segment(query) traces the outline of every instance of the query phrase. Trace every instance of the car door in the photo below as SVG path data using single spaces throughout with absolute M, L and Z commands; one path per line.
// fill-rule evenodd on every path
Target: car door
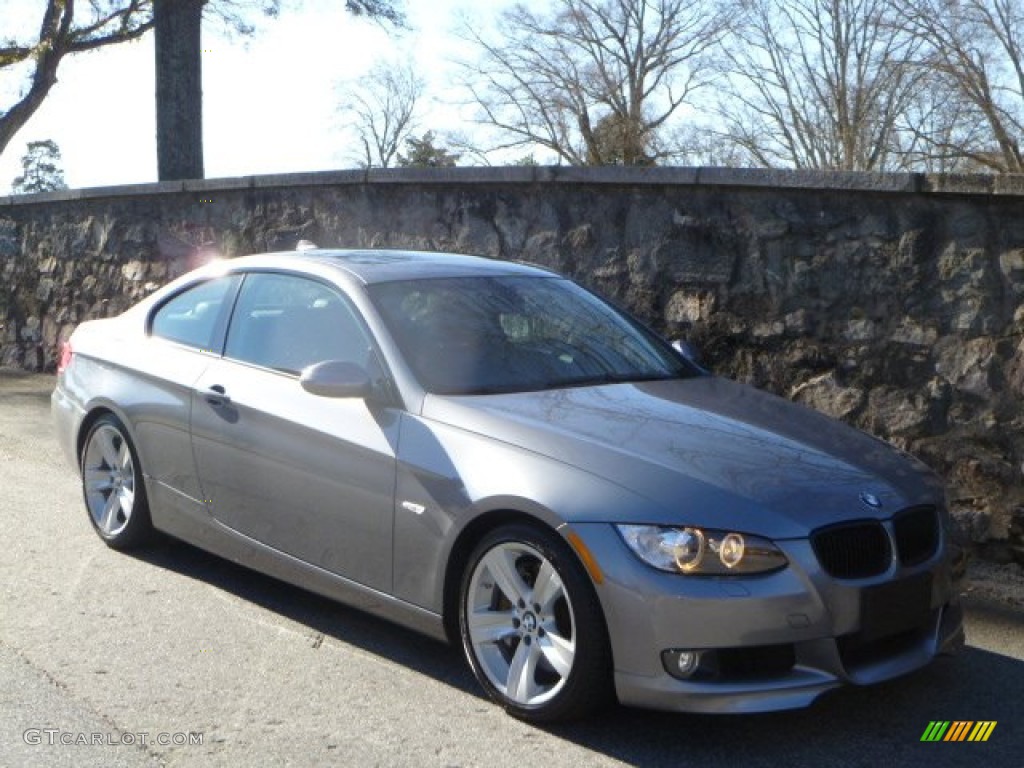
M 192 442 L 204 497 L 212 516 L 225 526 L 270 547 L 382 592 L 391 590 L 391 557 L 398 420 L 397 411 L 372 399 L 319 397 L 302 389 L 298 373 L 307 365 L 326 360 L 347 360 L 369 368 L 377 361 L 370 334 L 355 308 L 338 289 L 303 275 L 253 271 L 245 276 L 231 319 L 223 358 L 210 365 L 199 378 L 193 395 Z
M 132 351 L 131 360 L 135 370 L 130 388 L 126 387 L 121 397 L 121 404 L 134 426 L 134 435 L 150 481 L 149 490 L 158 513 L 166 507 L 198 509 L 202 494 L 198 482 L 189 433 L 189 424 L 193 389 L 202 372 L 219 356 L 229 312 L 241 277 L 234 275 L 225 275 L 196 283 L 186 287 L 158 305 L 149 316 L 145 346 Z

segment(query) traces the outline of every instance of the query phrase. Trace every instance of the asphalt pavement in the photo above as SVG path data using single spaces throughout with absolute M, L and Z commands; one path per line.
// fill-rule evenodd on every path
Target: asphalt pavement
M 66 465 L 53 436 L 48 412 L 53 377 L 0 371 L 0 732 L 0 768 L 30 766 L 487 766 L 744 766 L 983 766 L 993 768 L 1024 766 L 1024 613 L 991 603 L 969 603 L 966 651 L 903 679 L 872 688 L 848 688 L 830 694 L 807 710 L 751 716 L 674 715 L 614 707 L 585 722 L 541 729 L 511 719 L 482 696 L 459 654 L 452 648 L 218 559 L 188 545 L 167 541 L 134 556 L 105 548 L 89 527 L 74 471 Z M 930 721 L 997 721 L 987 743 L 920 741 Z

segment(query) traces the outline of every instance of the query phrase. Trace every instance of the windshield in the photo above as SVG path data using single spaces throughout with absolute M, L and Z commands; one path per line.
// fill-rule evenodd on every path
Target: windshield
M 375 284 L 367 289 L 416 377 L 427 391 L 438 394 L 473 394 L 538 390 L 615 382 L 657 380 L 694 375 L 695 371 L 652 333 L 569 280 L 553 277 L 506 276 L 421 279 Z

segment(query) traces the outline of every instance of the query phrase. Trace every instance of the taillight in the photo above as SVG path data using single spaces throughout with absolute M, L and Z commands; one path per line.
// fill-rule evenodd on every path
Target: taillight
M 72 361 L 73 355 L 73 350 L 70 341 L 65 341 L 61 343 L 59 356 L 57 364 L 57 373 L 58 375 L 62 373 L 68 368 Z

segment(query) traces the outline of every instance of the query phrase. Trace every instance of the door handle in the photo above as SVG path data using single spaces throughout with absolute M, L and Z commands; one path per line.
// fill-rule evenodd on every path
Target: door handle
M 231 398 L 226 393 L 225 388 L 221 385 L 211 385 L 205 393 L 205 399 L 208 404 L 215 406 L 224 406 L 231 404 Z

